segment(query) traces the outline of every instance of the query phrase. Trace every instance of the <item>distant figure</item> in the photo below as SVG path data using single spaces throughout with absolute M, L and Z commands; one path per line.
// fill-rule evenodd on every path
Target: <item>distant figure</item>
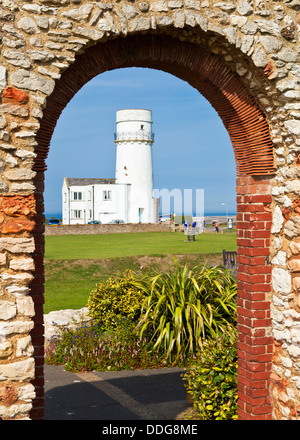
M 216 233 L 220 232 L 219 231 L 219 223 L 220 222 L 216 221 L 215 226 Z
M 203 226 L 203 234 L 205 232 L 206 224 L 205 219 L 203 222 L 202 228 Z

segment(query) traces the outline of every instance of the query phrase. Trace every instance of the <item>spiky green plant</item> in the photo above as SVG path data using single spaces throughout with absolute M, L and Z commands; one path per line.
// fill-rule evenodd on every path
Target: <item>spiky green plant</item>
M 227 331 L 236 324 L 236 282 L 228 270 L 220 266 L 210 267 L 206 266 L 189 269 L 187 263 L 181 268 L 175 258 L 175 273 L 171 271 L 159 274 L 139 285 L 145 290 L 147 296 L 142 311 L 140 324 L 140 335 L 146 334 L 152 334 L 151 340 L 154 344 L 154 349 L 163 349 L 167 358 L 173 355 L 177 356 L 196 353 L 202 347 L 202 341 L 207 338 L 213 338 Z

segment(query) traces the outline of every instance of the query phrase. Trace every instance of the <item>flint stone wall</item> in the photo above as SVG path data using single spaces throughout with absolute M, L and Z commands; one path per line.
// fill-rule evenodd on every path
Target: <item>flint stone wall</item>
M 230 133 L 238 164 L 245 172 L 237 180 L 239 277 L 238 281 L 239 303 L 240 360 L 239 369 L 239 417 L 245 419 L 300 419 L 300 237 L 300 199 L 299 195 L 300 157 L 300 86 L 299 45 L 300 9 L 298 0 L 242 0 L 230 1 L 208 0 L 91 1 L 85 0 L 38 0 L 32 1 L 2 0 L 0 7 L 0 90 L 1 94 L 0 113 L 0 269 L 1 287 L 0 310 L 0 416 L 4 419 L 43 418 L 43 214 L 44 164 L 55 122 L 70 96 L 86 82 L 85 71 L 92 68 L 88 62 L 74 73 L 71 68 L 98 43 L 105 49 L 110 42 L 115 50 L 104 61 L 110 69 L 117 65 L 121 57 L 133 56 L 117 49 L 119 42 L 135 37 L 136 49 L 146 50 L 145 36 L 173 39 L 175 52 L 185 43 L 195 51 L 200 48 L 210 54 L 205 67 L 212 77 L 204 83 L 203 92 L 212 92 L 211 101 L 215 108 L 226 99 L 234 109 L 236 96 L 240 103 L 248 102 L 252 96 L 261 115 L 255 119 L 266 122 L 268 130 L 255 132 L 255 123 L 248 117 L 252 129 L 247 132 L 245 119 L 244 144 L 240 150 L 237 137 L 238 121 L 244 118 L 242 104 L 229 124 L 226 111 L 220 114 Z M 249 95 L 238 95 L 238 90 L 227 93 L 228 84 L 219 85 L 223 98 L 216 99 L 213 88 L 205 88 L 214 81 L 221 81 L 232 71 Z M 176 73 L 182 78 L 195 67 L 197 56 Z M 211 66 L 214 59 L 220 60 L 219 69 L 215 76 Z M 67 73 L 72 71 L 76 79 L 68 84 Z M 246 168 L 257 152 L 254 168 Z M 190 75 L 190 83 L 197 82 L 197 75 Z M 54 95 L 59 86 L 59 96 Z
M 67 309 L 59 311 L 53 311 L 48 313 L 44 315 L 45 333 L 45 344 L 49 341 L 51 342 L 51 339 L 59 337 L 61 333 L 64 329 L 73 329 L 83 323 L 88 322 L 92 319 L 89 315 L 89 308 L 85 307 L 77 310 Z
M 102 224 L 80 225 L 71 225 L 45 226 L 45 235 L 83 235 L 106 234 L 124 233 L 153 232 L 169 232 L 174 230 L 174 225 L 170 223 L 152 224 Z

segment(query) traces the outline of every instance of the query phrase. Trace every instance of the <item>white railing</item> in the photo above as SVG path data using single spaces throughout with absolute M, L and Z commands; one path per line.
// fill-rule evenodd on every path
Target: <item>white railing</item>
M 114 134 L 114 136 L 115 142 L 124 141 L 148 141 L 154 142 L 154 134 L 152 133 L 148 133 L 142 130 L 134 132 L 119 132 Z

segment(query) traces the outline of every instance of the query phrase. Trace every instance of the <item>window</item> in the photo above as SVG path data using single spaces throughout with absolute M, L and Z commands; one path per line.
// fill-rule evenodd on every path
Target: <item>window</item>
M 75 218 L 79 218 L 77 219 L 81 218 L 81 215 L 82 211 L 80 210 L 74 210 L 73 213 L 73 217 Z
M 89 210 L 89 217 L 91 220 L 92 216 L 92 210 Z
M 90 201 L 92 198 L 92 193 L 89 189 L 88 194 L 88 200 Z
M 82 200 L 82 192 L 74 192 L 73 195 L 73 200 Z
M 106 200 L 111 200 L 111 191 L 103 191 L 103 199 Z

